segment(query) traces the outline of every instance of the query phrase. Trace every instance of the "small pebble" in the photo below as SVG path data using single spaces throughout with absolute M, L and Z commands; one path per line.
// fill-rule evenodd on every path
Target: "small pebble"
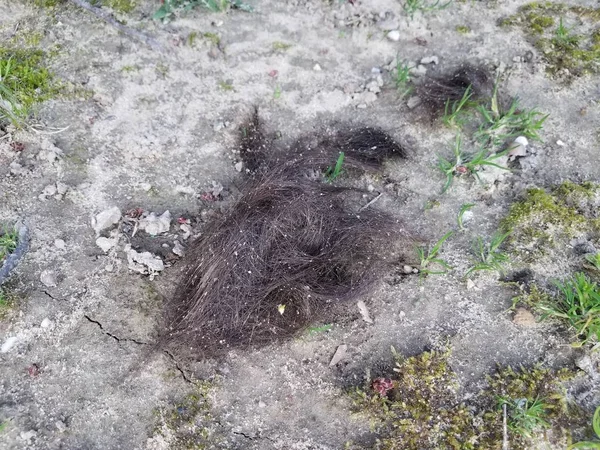
M 46 318 L 44 318 L 41 323 L 40 326 L 43 328 L 48 328 L 51 324 L 51 323 L 50 319 Z
M 57 429 L 60 433 L 64 433 L 66 431 L 67 427 L 62 421 L 57 421 L 56 420 L 55 425 Z
M 408 265 L 404 265 L 403 268 L 403 272 L 406 274 L 411 274 L 413 273 L 413 269 L 412 267 Z
M 560 147 L 567 145 L 561 140 L 557 140 L 556 143 L 558 146 L 562 146 Z
M 243 163 L 244 162 L 240 161 L 236 163 L 234 167 L 237 172 L 242 172 L 243 168 Z
M 392 30 L 387 33 L 387 38 L 392 41 L 399 41 L 401 36 L 400 32 L 397 30 Z
M 420 63 L 425 65 L 433 63 L 437 65 L 439 62 L 439 58 L 436 56 L 429 56 L 421 59 Z
M 267 406 L 265 402 L 261 401 L 260 400 L 258 404 L 259 408 L 265 408 Z
M 474 282 L 471 279 L 467 279 L 466 285 L 468 290 L 473 290 L 476 286 Z
M 17 343 L 18 339 L 18 338 L 14 336 L 9 338 L 5 341 L 0 349 L 0 353 L 6 353 Z
M 40 280 L 44 286 L 49 287 L 56 287 L 57 285 L 56 275 L 52 271 L 48 270 L 44 270 L 41 274 L 40 276 Z
M 314 65 L 313 68 L 314 71 L 321 71 L 322 69 L 321 67 L 318 63 Z
M 60 239 L 56 239 L 54 242 L 54 246 L 58 249 L 63 250 L 66 248 L 66 244 L 64 240 Z

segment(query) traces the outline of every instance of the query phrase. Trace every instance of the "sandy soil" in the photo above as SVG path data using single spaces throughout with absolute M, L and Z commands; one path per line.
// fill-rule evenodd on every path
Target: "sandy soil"
M 129 25 L 155 37 L 165 51 L 156 51 L 119 33 L 90 14 L 70 6 L 40 11 L 20 1 L 0 0 L 0 35 L 7 39 L 17 26 L 42 33 L 41 48 L 61 47 L 49 65 L 58 77 L 92 93 L 88 99 L 47 101 L 40 109 L 39 124 L 65 130 L 55 134 L 15 131 L 9 139 L 25 143 L 25 151 L 15 152 L 0 139 L 0 221 L 23 220 L 31 230 L 31 246 L 10 284 L 23 298 L 13 316 L 0 323 L 0 342 L 16 336 L 14 346 L 0 356 L 0 420 L 4 421 L 0 449 L 136 449 L 173 448 L 160 409 L 167 411 L 196 389 L 189 380 L 210 379 L 211 419 L 205 422 L 224 449 L 339 449 L 349 440 L 365 445 L 373 442 L 368 422 L 352 415 L 345 389 L 363 384 L 367 370 L 381 374 L 393 364 L 389 346 L 408 356 L 448 342 L 453 349 L 452 364 L 467 390 L 480 385 L 497 364 L 569 366 L 580 356 L 556 328 L 546 324 L 516 325 L 507 311 L 516 292 L 492 274 L 477 276 L 469 290 L 461 276 L 470 263 L 469 249 L 474 235 L 491 236 L 513 200 L 528 186 L 548 186 L 566 179 L 599 181 L 600 158 L 598 138 L 600 84 L 597 77 L 585 76 L 565 86 L 547 77 L 541 57 L 519 29 L 499 28 L 496 21 L 515 12 L 523 1 L 455 3 L 445 10 L 408 19 L 399 0 L 347 2 L 261 0 L 252 2 L 256 12 L 216 14 L 197 9 L 166 25 L 150 20 L 158 2 L 145 1 L 124 17 Z M 417 277 L 385 277 L 365 300 L 375 323 L 364 322 L 355 304 L 328 331 L 250 352 L 232 351 L 224 360 L 190 363 L 147 351 L 160 317 L 161 296 L 171 293 L 179 270 L 171 250 L 182 233 L 173 219 L 170 230 L 154 239 L 143 233 L 131 241 L 133 248 L 162 256 L 168 266 L 153 279 L 128 269 L 125 234 L 107 254 L 97 246 L 91 217 L 115 205 L 124 213 L 134 208 L 199 219 L 236 197 L 239 175 L 234 152 L 238 127 L 246 118 L 255 104 L 268 130 L 286 142 L 337 123 L 376 125 L 388 131 L 409 149 L 409 161 L 389 163 L 383 178 L 362 177 L 357 183 L 383 193 L 377 205 L 402 219 L 407 230 L 432 242 L 454 227 L 460 204 L 476 203 L 467 232 L 457 234 L 445 247 L 442 256 L 456 268 L 452 273 L 420 281 Z M 433 55 L 439 62 L 425 65 L 428 75 L 448 71 L 464 61 L 479 62 L 502 73 L 506 92 L 520 97 L 524 106 L 548 113 L 541 143 L 532 143 L 535 154 L 490 187 L 461 179 L 445 195 L 439 195 L 445 179 L 435 168 L 438 153 L 450 155 L 453 132 L 406 105 L 396 92 L 388 66 L 395 58 L 416 62 Z M 559 276 L 569 270 L 569 261 L 533 268 L 543 277 Z M 206 202 L 199 196 L 214 189 L 213 183 L 223 185 L 223 202 Z M 600 400 L 591 381 L 580 397 L 588 409 Z M 65 195 L 40 196 L 46 187 L 59 182 L 68 186 Z M 346 356 L 336 367 L 329 367 L 330 359 L 341 344 L 349 346 Z M 401 31 L 398 42 L 385 37 L 386 23 Z M 373 93 L 366 88 L 380 74 L 383 85 Z M 456 32 L 458 24 L 472 29 L 466 36 Z M 203 33 L 219 35 L 218 47 Z M 438 200 L 440 206 L 425 211 L 426 203 Z M 36 376 L 27 371 L 34 363 L 40 370 Z M 535 55 L 529 63 L 523 60 L 528 51 Z M 23 170 L 10 172 L 15 160 Z M 189 33 L 198 33 L 192 46 Z M 577 3 L 598 6 L 592 0 Z

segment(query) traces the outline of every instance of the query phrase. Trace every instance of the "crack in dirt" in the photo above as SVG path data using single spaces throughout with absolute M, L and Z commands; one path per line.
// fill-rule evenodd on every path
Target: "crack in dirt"
M 137 339 L 129 338 L 120 338 L 113 334 L 105 330 L 103 326 L 100 322 L 95 320 L 91 318 L 87 315 L 83 315 L 88 321 L 97 325 L 103 333 L 119 342 L 119 343 L 124 342 L 132 342 L 138 345 L 148 345 L 148 343 L 136 340 Z
M 179 371 L 182 376 L 183 379 L 188 383 L 192 383 L 191 379 L 186 375 L 184 371 L 179 365 L 173 354 L 172 354 L 167 350 L 163 350 L 164 353 L 170 357 L 174 364 L 176 369 Z

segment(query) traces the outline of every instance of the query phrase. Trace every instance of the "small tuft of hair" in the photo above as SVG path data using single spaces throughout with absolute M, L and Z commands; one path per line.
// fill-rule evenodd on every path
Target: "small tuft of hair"
M 464 64 L 456 70 L 448 75 L 428 79 L 417 88 L 417 94 L 425 106 L 433 112 L 438 113 L 443 111 L 447 102 L 453 103 L 462 99 L 466 92 L 470 87 L 472 95 L 471 99 L 476 100 L 492 97 L 494 86 L 493 78 L 487 69 L 468 64 Z

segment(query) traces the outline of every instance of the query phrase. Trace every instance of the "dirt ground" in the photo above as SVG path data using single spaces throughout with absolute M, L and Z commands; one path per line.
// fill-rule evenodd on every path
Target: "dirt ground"
M 469 265 L 472 237 L 492 235 L 513 201 L 529 186 L 547 187 L 567 179 L 600 181 L 599 112 L 600 84 L 598 77 L 586 75 L 566 85 L 547 76 L 541 56 L 521 29 L 498 27 L 498 20 L 515 13 L 524 0 L 456 2 L 443 10 L 408 17 L 399 0 L 347 1 L 253 0 L 254 13 L 233 10 L 225 14 L 196 9 L 166 24 L 150 19 L 160 2 L 141 0 L 133 11 L 116 17 L 156 39 L 163 50 L 155 50 L 121 33 L 87 12 L 70 5 L 39 9 L 19 0 L 0 0 L 0 36 L 7 40 L 14 32 L 41 33 L 40 48 L 58 48 L 48 65 L 57 77 L 90 94 L 42 103 L 36 123 L 41 132 L 25 128 L 0 141 L 0 222 L 22 221 L 30 228 L 30 249 L 11 278 L 11 286 L 22 298 L 11 316 L 0 323 L 0 342 L 14 342 L 0 357 L 0 449 L 177 449 L 169 426 L 169 412 L 198 389 L 192 380 L 210 380 L 205 426 L 218 443 L 209 448 L 250 449 L 340 449 L 349 441 L 368 447 L 374 443 L 367 419 L 352 414 L 347 388 L 362 385 L 368 372 L 378 375 L 392 368 L 391 346 L 407 357 L 447 343 L 453 350 L 451 362 L 466 392 L 481 385 L 497 364 L 571 366 L 582 355 L 552 323 L 517 325 L 508 309 L 517 292 L 492 273 L 479 275 L 467 286 L 462 276 Z M 455 268 L 451 273 L 426 278 L 385 276 L 364 299 L 374 323 L 366 323 L 353 303 L 328 332 L 306 333 L 291 341 L 248 352 L 232 350 L 226 358 L 192 363 L 147 350 L 160 320 L 162 296 L 172 293 L 179 270 L 171 250 L 176 239 L 185 245 L 176 218 L 187 217 L 195 224 L 236 197 L 240 176 L 235 153 L 238 129 L 256 105 L 267 130 L 287 142 L 337 124 L 362 124 L 381 127 L 408 148 L 408 161 L 388 163 L 383 177 L 361 177 L 358 186 L 383 194 L 375 204 L 402 220 L 406 230 L 432 243 L 456 225 L 456 214 L 463 203 L 475 203 L 467 232 L 457 234 L 445 245 L 442 256 Z M 488 186 L 460 179 L 442 196 L 443 176 L 435 167 L 438 154 L 451 155 L 454 132 L 408 104 L 397 92 L 391 73 L 395 58 L 415 62 L 434 55 L 437 59 L 423 66 L 428 75 L 447 72 L 465 61 L 483 64 L 503 76 L 505 92 L 519 96 L 523 105 L 549 114 L 539 142 L 532 142 L 528 160 Z M 160 214 L 171 211 L 171 229 L 155 238 L 141 232 L 133 241 L 113 230 L 117 244 L 106 252 L 97 245 L 91 218 L 115 205 L 123 213 L 137 207 Z M 165 260 L 166 268 L 152 278 L 130 269 L 125 249 L 128 243 L 139 252 L 149 251 Z M 548 265 L 532 264 L 537 275 L 558 278 L 569 270 L 569 260 Z M 591 411 L 600 399 L 591 377 L 579 394 L 580 403 Z M 339 345 L 347 345 L 347 354 L 334 368 L 328 364 Z M 201 195 L 224 188 L 216 203 Z M 63 194 L 44 189 L 59 182 L 67 187 Z M 574 4 L 598 7 L 596 0 L 572 0 Z M 24 151 L 14 152 L 8 141 L 23 142 Z M 398 41 L 386 36 L 388 30 L 399 30 Z M 467 34 L 457 32 L 457 25 L 471 29 Z

